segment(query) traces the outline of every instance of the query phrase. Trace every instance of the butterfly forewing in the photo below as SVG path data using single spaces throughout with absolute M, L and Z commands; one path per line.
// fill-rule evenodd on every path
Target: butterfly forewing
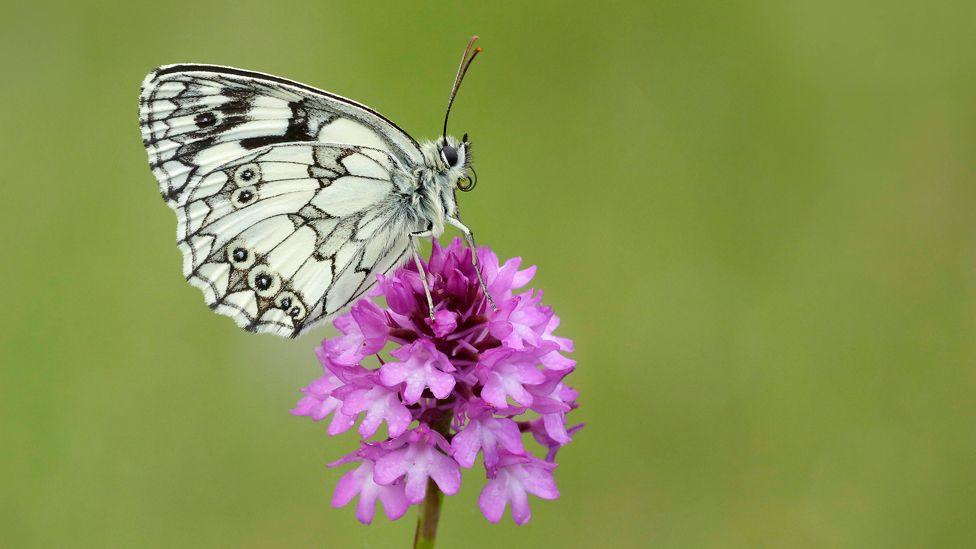
M 146 77 L 140 98 L 140 124 L 151 167 L 160 184 L 160 191 L 169 203 L 179 203 L 203 169 L 216 167 L 266 145 L 291 142 L 319 142 L 363 145 L 383 150 L 404 164 L 419 164 L 422 159 L 417 143 L 399 127 L 370 108 L 340 96 L 277 77 L 232 68 L 203 65 L 172 65 L 159 68 Z

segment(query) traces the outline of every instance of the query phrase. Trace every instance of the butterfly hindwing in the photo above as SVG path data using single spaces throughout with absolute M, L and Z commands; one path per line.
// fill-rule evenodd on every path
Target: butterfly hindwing
M 370 108 L 340 96 L 277 77 L 233 68 L 205 65 L 171 65 L 158 68 L 146 77 L 140 97 L 140 124 L 151 167 L 160 184 L 160 192 L 171 206 L 184 203 L 202 174 L 257 149 L 273 144 L 295 142 L 318 142 L 360 145 L 382 150 L 406 165 L 416 165 L 423 161 L 417 143 L 399 127 Z
M 263 147 L 202 174 L 181 205 L 176 206 L 179 246 L 184 255 L 184 275 L 190 283 L 202 289 L 207 303 L 217 312 L 233 317 L 242 328 L 294 337 L 350 303 L 375 283 L 375 274 L 388 272 L 408 257 L 409 233 L 417 229 L 417 221 L 409 215 L 395 181 L 403 172 L 397 160 L 382 150 L 358 146 L 315 143 L 288 143 Z

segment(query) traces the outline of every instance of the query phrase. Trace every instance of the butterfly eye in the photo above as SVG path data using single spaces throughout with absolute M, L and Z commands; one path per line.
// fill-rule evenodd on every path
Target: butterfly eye
M 458 153 L 457 149 L 449 145 L 444 145 L 440 150 L 441 158 L 448 167 L 453 167 L 457 164 L 458 160 Z

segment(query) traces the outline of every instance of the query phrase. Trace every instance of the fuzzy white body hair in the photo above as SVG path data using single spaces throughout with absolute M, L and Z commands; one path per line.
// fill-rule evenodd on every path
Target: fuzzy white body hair
M 448 166 L 439 153 L 445 140 L 425 141 L 419 144 L 423 157 L 424 165 L 416 168 L 409 178 L 408 189 L 403 189 L 406 194 L 410 194 L 410 208 L 417 220 L 417 232 L 429 230 L 434 237 L 439 237 L 444 231 L 447 218 L 458 218 L 458 210 L 456 198 L 457 182 L 467 177 L 471 159 L 470 150 L 470 143 L 460 141 L 452 136 L 448 136 L 446 143 L 458 150 L 458 161 L 454 167 Z

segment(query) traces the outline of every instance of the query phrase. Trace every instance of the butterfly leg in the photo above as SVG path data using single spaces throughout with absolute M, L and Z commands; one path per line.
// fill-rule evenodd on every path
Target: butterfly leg
M 412 252 L 425 293 L 429 309 L 429 315 L 432 320 L 434 319 L 434 307 L 427 277 L 420 255 L 418 243 L 418 239 L 430 236 L 432 236 L 431 228 L 426 229 L 428 230 L 410 233 L 410 240 L 412 248 Z
M 458 219 L 451 217 L 445 219 L 452 225 L 462 232 L 465 238 L 466 242 L 472 253 L 472 262 L 476 272 L 479 282 L 488 301 L 492 308 L 497 310 L 498 308 L 489 292 L 481 271 L 481 268 L 478 262 L 476 245 L 472 231 L 467 227 Z

